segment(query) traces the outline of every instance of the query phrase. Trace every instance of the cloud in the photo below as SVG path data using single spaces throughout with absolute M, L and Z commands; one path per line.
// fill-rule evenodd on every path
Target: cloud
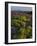
M 11 10 L 22 11 L 32 11 L 32 7 L 23 7 L 15 6 L 11 6 Z

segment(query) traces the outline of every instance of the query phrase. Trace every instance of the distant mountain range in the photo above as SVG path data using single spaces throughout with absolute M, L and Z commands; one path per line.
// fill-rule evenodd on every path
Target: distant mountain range
M 11 11 L 11 15 L 13 12 L 13 14 L 20 13 L 32 14 L 32 11 Z

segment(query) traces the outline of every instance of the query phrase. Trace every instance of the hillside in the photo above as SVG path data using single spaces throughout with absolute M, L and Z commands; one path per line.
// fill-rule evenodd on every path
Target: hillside
M 25 39 L 32 38 L 32 12 L 28 12 L 22 11 L 24 12 L 20 11 L 11 11 L 11 39 Z

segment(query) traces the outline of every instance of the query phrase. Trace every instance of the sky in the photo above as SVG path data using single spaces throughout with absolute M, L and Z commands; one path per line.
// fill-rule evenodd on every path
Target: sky
M 32 11 L 32 7 L 23 7 L 15 6 L 11 6 L 11 10 L 14 11 L 12 10 L 21 11 Z

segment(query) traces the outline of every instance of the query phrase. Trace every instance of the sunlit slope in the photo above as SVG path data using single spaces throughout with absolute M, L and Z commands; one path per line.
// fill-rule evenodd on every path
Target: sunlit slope
M 23 39 L 32 38 L 32 15 L 30 14 L 28 14 L 24 13 L 26 14 L 21 14 L 11 15 L 11 29 L 12 27 L 11 38 L 14 39 Z M 15 29 L 15 30 L 14 31 L 14 29 Z

